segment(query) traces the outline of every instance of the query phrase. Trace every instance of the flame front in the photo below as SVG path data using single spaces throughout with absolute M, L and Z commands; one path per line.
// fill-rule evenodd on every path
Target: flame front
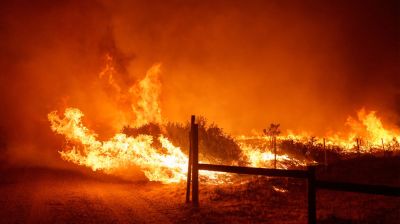
M 349 116 L 345 124 L 350 129 L 343 133 L 339 132 L 330 134 L 323 136 L 315 136 L 307 132 L 296 133 L 290 130 L 286 131 L 286 134 L 277 137 L 278 141 L 291 141 L 303 144 L 304 146 L 313 147 L 321 147 L 325 144 L 326 147 L 335 148 L 339 149 L 338 153 L 364 153 L 381 152 L 386 150 L 395 151 L 400 151 L 400 145 L 398 141 L 400 137 L 400 131 L 396 129 L 391 129 L 385 128 L 380 118 L 377 116 L 375 111 L 370 111 L 368 112 L 363 108 L 357 112 L 357 119 Z M 268 157 L 267 152 L 272 154 L 272 150 L 265 146 L 268 150 L 262 150 L 259 148 L 246 144 L 241 144 L 245 146 L 241 148 L 250 159 L 251 157 L 251 164 L 260 164 L 260 157 Z M 270 142 L 270 137 L 262 135 L 256 135 L 252 136 L 239 136 L 237 141 L 242 142 L 250 140 L 257 140 L 266 143 Z M 305 164 L 301 161 L 297 161 L 293 158 L 289 158 L 293 161 L 293 164 Z M 246 147 L 253 147 L 253 149 L 251 150 L 246 149 Z
M 159 181 L 165 183 L 179 182 L 186 179 L 188 158 L 179 147 L 174 146 L 171 141 L 161 134 L 154 135 L 142 134 L 135 136 L 129 136 L 123 133 L 118 133 L 106 141 L 101 141 L 96 133 L 83 125 L 82 121 L 83 113 L 78 108 L 67 108 L 61 118 L 56 110 L 48 114 L 48 118 L 51 124 L 51 128 L 54 132 L 65 136 L 68 144 L 59 152 L 63 159 L 79 165 L 88 167 L 95 171 L 99 170 L 112 174 L 121 169 L 133 166 L 139 167 L 150 181 Z M 400 148 L 397 140 L 400 132 L 386 129 L 374 111 L 368 112 L 362 108 L 357 115 L 357 119 L 349 117 L 346 124 L 351 130 L 344 134 L 338 133 L 318 138 L 305 133 L 297 135 L 288 130 L 286 135 L 275 136 L 278 142 L 288 141 L 297 142 L 309 146 L 321 145 L 323 140 L 328 147 L 333 146 L 343 149 L 345 153 L 354 152 L 356 148 L 355 142 L 357 142 L 357 152 L 371 152 L 373 148 L 379 150 L 390 149 L 395 150 Z M 125 91 L 118 84 L 115 78 L 117 72 L 114 68 L 112 57 L 106 56 L 106 65 L 98 78 L 106 77 L 117 101 L 130 102 L 131 113 L 135 117 L 129 124 L 139 128 L 150 123 L 158 124 L 163 128 L 159 97 L 161 93 L 161 82 L 159 81 L 160 65 L 155 65 L 148 70 L 145 77 Z M 241 161 L 252 167 L 274 167 L 275 158 L 277 168 L 286 169 L 295 166 L 304 166 L 313 161 L 306 158 L 299 159 L 284 153 L 282 149 L 278 149 L 278 154 L 274 155 L 272 147 L 267 145 L 272 136 L 258 135 L 254 136 L 241 136 L 234 139 L 241 149 L 242 155 Z M 203 171 L 202 176 L 216 183 L 227 182 L 230 175 Z
M 56 111 L 50 113 L 48 117 L 51 123 L 51 127 L 54 132 L 64 135 L 66 139 L 75 144 L 72 148 L 64 151 L 60 151 L 62 158 L 73 163 L 86 166 L 96 170 L 102 170 L 107 173 L 111 173 L 116 169 L 133 165 L 140 167 L 148 179 L 154 181 L 159 181 L 166 183 L 178 182 L 184 179 L 187 171 L 187 158 L 178 147 L 173 146 L 171 142 L 161 135 L 158 139 L 162 147 L 158 149 L 152 146 L 153 140 L 153 136 L 149 135 L 140 135 L 136 137 L 129 137 L 121 133 L 117 134 L 108 141 L 101 141 L 97 140 L 97 135 L 83 126 L 81 119 L 83 115 L 79 109 L 73 108 L 67 108 L 64 114 L 64 119 L 58 116 Z
M 362 153 L 366 153 L 389 150 L 396 151 L 400 150 L 398 140 L 400 136 L 400 132 L 398 130 L 385 128 L 380 118 L 377 116 L 375 111 L 370 111 L 368 112 L 363 108 L 357 112 L 357 118 L 349 117 L 348 118 L 345 124 L 350 130 L 345 133 L 337 133 L 317 138 L 316 136 L 314 144 L 323 144 L 323 139 L 325 139 L 326 145 L 332 147 L 337 147 L 343 150 L 344 153 L 352 153 L 357 152 Z M 290 137 L 304 143 L 309 140 L 307 134 L 293 135 Z
M 384 128 L 384 127 L 380 118 L 376 116 L 376 112 L 374 111 L 367 112 L 364 108 L 357 112 L 358 121 L 349 117 L 346 124 L 351 127 L 353 131 L 351 133 L 347 141 L 354 141 L 356 137 L 364 141 L 363 148 L 365 152 L 367 147 L 371 147 L 382 148 L 386 145 L 389 147 L 396 146 L 397 140 L 400 135 L 397 130 L 391 130 Z
M 58 134 L 64 135 L 68 143 L 64 149 L 59 152 L 64 160 L 88 167 L 95 171 L 100 170 L 110 174 L 114 173 L 119 169 L 134 166 L 139 167 L 150 181 L 160 181 L 164 183 L 178 182 L 184 179 L 187 171 L 187 156 L 182 152 L 180 148 L 175 146 L 166 138 L 162 135 L 156 136 L 148 135 L 144 134 L 133 137 L 122 133 L 118 133 L 110 139 L 106 141 L 102 141 L 98 140 L 98 135 L 93 131 L 85 127 L 82 122 L 83 113 L 78 108 L 67 108 L 64 113 L 64 117 L 61 119 L 56 110 L 48 114 L 48 118 L 51 124 L 51 129 Z M 135 128 L 151 122 L 156 123 L 161 123 L 161 111 L 159 105 L 159 98 L 161 91 L 161 84 L 159 80 L 160 66 L 159 64 L 152 66 L 147 72 L 144 78 L 124 92 L 115 79 L 117 72 L 115 68 L 113 59 L 110 55 L 106 55 L 105 66 L 103 70 L 99 73 L 99 78 L 107 78 L 108 84 L 111 87 L 113 95 L 117 101 L 126 101 L 131 103 L 132 114 L 135 114 L 135 120 L 132 122 Z M 153 144 L 155 140 L 160 144 Z
M 162 135 L 156 137 L 152 135 L 143 134 L 133 137 L 122 133 L 118 133 L 110 139 L 106 141 L 102 141 L 98 140 L 98 135 L 93 131 L 84 126 L 82 122 L 83 112 L 76 108 L 67 108 L 62 119 L 56 110 L 48 114 L 48 119 L 51 124 L 51 129 L 56 133 L 65 136 L 67 142 L 66 146 L 59 152 L 62 158 L 67 161 L 90 168 L 94 171 L 100 170 L 110 174 L 115 174 L 118 170 L 133 166 L 139 167 L 150 181 L 159 181 L 163 183 L 175 183 L 186 179 L 188 158 L 179 147 L 174 146 L 167 138 Z M 129 88 L 128 92 L 124 94 L 114 78 L 116 71 L 113 66 L 113 62 L 111 57 L 107 55 L 105 68 L 100 72 L 99 78 L 107 77 L 108 83 L 114 90 L 117 100 L 125 100 L 128 98 L 134 98 L 127 101 L 132 101 L 131 108 L 136 118 L 132 126 L 139 127 L 151 123 L 162 125 L 161 110 L 159 106 L 159 98 L 161 91 L 161 84 L 159 80 L 160 65 L 158 64 L 150 68 L 147 72 L 145 77 L 133 86 Z M 229 176 L 225 174 L 219 174 L 212 172 L 201 172 L 202 176 L 213 182 L 219 182 Z M 160 144 L 153 144 L 155 140 Z
M 248 162 L 251 167 L 270 167 L 270 168 L 274 167 L 275 155 L 272 150 L 267 149 L 258 147 L 248 144 L 241 143 L 239 144 L 246 161 Z M 299 160 L 286 154 L 280 154 L 276 155 L 277 167 L 279 169 L 287 169 L 291 166 L 303 166 L 307 165 L 306 161 Z

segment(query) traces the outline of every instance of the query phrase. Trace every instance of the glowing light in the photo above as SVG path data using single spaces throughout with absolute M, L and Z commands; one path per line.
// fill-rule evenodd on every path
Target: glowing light
M 55 133 L 64 135 L 67 142 L 66 147 L 59 152 L 63 159 L 79 165 L 88 167 L 95 171 L 100 170 L 108 173 L 112 173 L 121 168 L 133 166 L 138 166 L 149 180 L 167 183 L 179 182 L 186 179 L 188 158 L 179 147 L 174 146 L 171 141 L 161 134 L 156 136 L 144 134 L 133 137 L 122 133 L 118 133 L 108 140 L 104 141 L 99 140 L 98 135 L 93 131 L 84 126 L 82 122 L 83 113 L 78 108 L 67 108 L 61 118 L 56 110 L 48 114 L 48 118 L 51 124 L 51 128 Z M 106 55 L 106 65 L 99 77 L 107 77 L 109 85 L 115 89 L 116 99 L 130 98 L 131 106 L 135 119 L 132 125 L 138 127 L 151 123 L 156 123 L 162 127 L 162 119 L 160 105 L 161 83 L 159 79 L 160 65 L 155 65 L 148 70 L 144 78 L 131 87 L 127 93 L 123 93 L 114 78 L 117 73 L 113 66 L 112 56 Z M 357 119 L 349 117 L 346 124 L 351 130 L 345 134 L 332 134 L 324 138 L 326 146 L 336 146 L 342 148 L 346 153 L 355 152 L 356 148 L 355 142 L 358 142 L 357 149 L 361 153 L 368 153 L 372 147 L 382 151 L 384 147 L 394 148 L 395 144 L 399 149 L 397 140 L 400 135 L 398 131 L 385 128 L 380 118 L 376 117 L 376 112 L 372 111 L 368 112 L 362 109 L 357 114 Z M 280 152 L 275 156 L 272 149 L 267 143 L 271 140 L 269 136 L 240 136 L 235 139 L 242 151 L 241 161 L 253 167 L 274 167 L 276 157 L 277 168 L 286 169 L 296 166 L 307 166 L 307 160 L 295 158 L 284 153 Z M 291 141 L 313 146 L 317 144 L 322 144 L 323 138 L 314 137 L 310 139 L 310 134 L 303 132 L 296 134 L 289 130 L 286 135 L 276 136 L 277 141 Z M 202 171 L 200 175 L 215 183 L 227 183 L 232 175 L 212 172 Z M 262 144 L 252 144 L 247 141 L 260 141 Z M 279 192 L 286 192 L 281 189 L 274 189 Z M 156 142 L 160 144 L 152 144 Z

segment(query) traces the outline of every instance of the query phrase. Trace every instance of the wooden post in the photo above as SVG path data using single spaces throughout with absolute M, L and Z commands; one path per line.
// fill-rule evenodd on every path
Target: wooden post
M 276 170 L 277 166 L 277 156 L 276 141 L 276 136 L 273 136 L 273 140 L 274 152 L 274 167 Z
M 195 121 L 195 117 L 193 114 L 191 117 L 191 124 L 189 134 L 189 145 L 188 162 L 188 166 L 187 181 L 186 198 L 186 203 L 189 203 L 190 201 L 190 192 L 191 184 L 192 166 L 192 140 L 193 126 Z
M 308 192 L 308 223 L 311 224 L 315 224 L 316 222 L 316 191 L 315 170 L 315 166 L 308 166 L 307 168 L 308 172 L 308 176 L 307 180 L 308 180 L 307 186 Z
M 193 155 L 192 162 L 192 178 L 193 176 L 192 185 L 192 201 L 193 205 L 198 206 L 199 202 L 199 196 L 198 187 L 199 189 L 198 174 L 199 170 L 198 169 L 198 124 L 194 124 L 194 128 L 192 133 L 193 133 L 192 137 L 193 141 L 192 150 L 192 157 Z
M 366 143 L 369 148 L 371 155 L 373 151 L 372 150 L 372 146 L 369 142 L 368 140 L 367 143 Z
M 325 138 L 323 138 L 323 142 L 324 156 L 324 160 L 325 168 L 326 168 L 328 164 L 327 159 L 327 155 L 326 142 Z
M 383 138 L 381 138 L 382 146 L 383 154 L 384 152 L 384 157 L 386 157 L 388 153 L 387 153 L 385 149 L 384 142 Z
M 357 147 L 357 151 L 358 157 L 360 154 L 360 147 L 361 139 L 357 138 L 356 139 Z

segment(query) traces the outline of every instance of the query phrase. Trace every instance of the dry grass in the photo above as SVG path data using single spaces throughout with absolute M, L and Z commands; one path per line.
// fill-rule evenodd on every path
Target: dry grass
M 176 195 L 168 195 L 164 190 L 171 190 L 171 188 L 152 188 L 154 201 L 171 201 L 171 198 L 182 198 L 175 206 L 184 213 L 173 218 L 178 223 L 184 223 L 188 221 L 202 223 L 307 223 L 307 197 L 305 180 L 286 178 L 274 178 L 242 176 L 235 183 L 222 185 L 212 185 L 204 183 L 200 183 L 200 207 L 197 209 L 187 205 L 182 205 L 185 189 L 185 185 L 174 185 Z M 317 194 L 317 215 L 319 223 L 397 223 L 400 218 L 400 198 L 356 193 L 319 190 Z M 319 169 L 317 175 L 319 179 L 323 179 L 364 183 L 372 183 L 396 186 L 400 186 L 399 176 L 400 158 L 373 158 L 365 157 L 341 162 L 327 170 Z

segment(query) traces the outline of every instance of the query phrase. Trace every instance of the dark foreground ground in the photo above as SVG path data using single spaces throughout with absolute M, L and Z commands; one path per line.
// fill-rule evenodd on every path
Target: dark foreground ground
M 220 185 L 209 185 L 201 182 L 200 189 L 200 207 L 196 209 L 184 203 L 185 198 L 185 183 L 166 185 L 148 182 L 128 182 L 102 176 L 89 175 L 74 171 L 57 170 L 44 168 L 9 168 L 0 170 L 0 223 L 307 223 L 306 185 L 304 180 L 280 178 L 246 177 L 237 177 L 235 183 Z M 400 217 L 400 198 L 353 193 L 348 193 L 320 190 L 317 194 L 317 214 L 319 223 L 399 223 Z M 377 159 L 367 158 L 357 158 L 359 159 L 342 162 L 327 170 L 319 170 L 318 175 L 320 179 L 334 179 L 367 183 L 372 183 L 400 186 L 400 158 Z

